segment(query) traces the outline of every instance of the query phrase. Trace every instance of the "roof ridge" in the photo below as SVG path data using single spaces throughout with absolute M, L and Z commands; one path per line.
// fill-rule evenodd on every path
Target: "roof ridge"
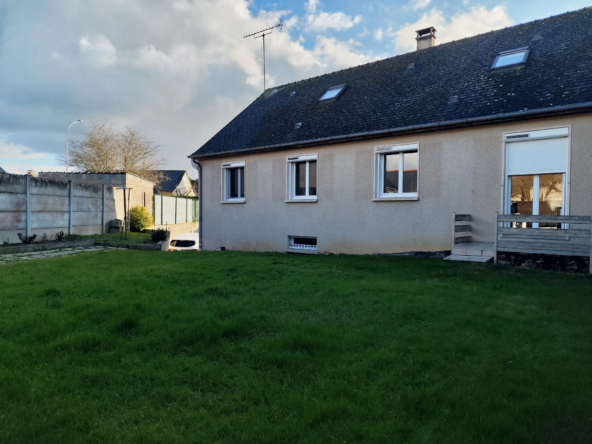
M 588 6 L 577 10 L 569 11 L 559 14 L 514 25 L 466 37 L 437 45 L 427 49 L 438 48 L 455 43 L 466 41 L 471 39 L 475 39 L 483 36 L 501 32 L 506 30 L 535 23 L 557 18 L 563 16 L 580 12 L 585 10 L 592 9 L 592 6 Z M 387 60 L 405 56 L 416 52 L 418 51 L 414 51 L 401 54 L 399 54 L 370 62 L 360 65 L 356 65 L 338 70 L 303 79 L 269 88 L 262 93 L 256 100 L 263 96 L 267 91 L 282 88 L 315 79 L 320 78 L 344 71 L 367 66 L 376 63 Z

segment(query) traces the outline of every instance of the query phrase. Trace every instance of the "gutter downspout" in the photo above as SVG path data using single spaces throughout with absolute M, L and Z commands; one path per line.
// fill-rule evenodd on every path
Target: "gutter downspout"
M 202 190 L 203 186 L 202 173 L 202 166 L 196 158 L 191 158 L 191 162 L 198 172 L 198 245 L 199 251 L 202 251 L 203 239 L 202 232 L 202 197 L 203 195 Z

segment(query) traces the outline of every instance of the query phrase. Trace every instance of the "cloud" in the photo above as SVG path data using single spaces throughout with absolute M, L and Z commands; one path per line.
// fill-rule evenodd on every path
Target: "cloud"
M 325 12 L 317 12 L 319 4 L 319 0 L 309 0 L 305 7 L 307 11 L 306 19 L 306 30 L 313 32 L 325 32 L 331 30 L 335 30 L 337 31 L 349 29 L 360 22 L 362 18 L 361 16 L 353 17 L 342 12 L 329 13 Z
M 468 12 L 456 14 L 448 21 L 440 10 L 435 8 L 424 14 L 419 20 L 412 24 L 407 24 L 399 30 L 392 32 L 392 36 L 395 40 L 395 53 L 404 53 L 416 50 L 416 30 L 433 26 L 437 29 L 437 37 L 436 44 L 440 44 L 464 38 L 513 25 L 513 21 L 508 14 L 505 6 L 498 5 L 488 10 L 485 6 L 476 6 L 471 8 Z
M 407 6 L 406 5 L 406 9 L 418 10 L 423 9 L 429 5 L 431 1 L 432 0 L 410 0 Z
M 380 28 L 379 28 L 375 31 L 374 36 L 374 40 L 379 41 L 381 41 L 383 37 L 384 34 L 382 29 Z
M 110 40 L 105 35 L 99 34 L 101 35 L 88 36 L 82 37 L 79 41 L 79 46 L 81 54 L 92 64 L 96 66 L 108 66 L 114 64 L 117 60 L 117 51 Z M 51 54 L 54 55 L 55 51 Z
M 46 153 L 36 152 L 30 148 L 23 145 L 9 143 L 0 139 L 0 166 L 7 172 L 13 174 L 25 174 L 29 170 L 41 171 L 40 168 L 53 169 L 57 166 L 46 166 L 52 163 L 52 157 Z
M 282 16 L 287 24 L 283 32 L 275 31 L 266 40 L 267 87 L 290 82 L 369 62 L 378 58 L 363 54 L 363 47 L 351 39 L 341 40 L 328 33 L 354 27 L 362 19 L 339 12 L 325 13 L 317 0 L 308 0 L 306 13 L 300 17 L 286 10 L 261 10 L 253 13 L 251 0 L 220 0 L 212 1 L 172 0 L 164 2 L 139 0 L 87 0 L 83 2 L 31 0 L 27 2 L 10 2 L 0 15 L 1 39 L 0 62 L 0 139 L 11 145 L 8 157 L 0 159 L 5 164 L 35 162 L 57 166 L 64 149 L 65 133 L 69 124 L 80 117 L 86 125 L 75 125 L 70 133 L 72 139 L 80 138 L 91 120 L 107 120 L 119 130 L 127 125 L 134 126 L 162 148 L 162 154 L 169 159 L 168 168 L 186 168 L 188 155 L 201 146 L 261 93 L 263 84 L 261 39 L 241 38 L 254 31 L 275 25 Z M 37 159 L 20 159 L 33 153 L 45 156 Z
M 16 144 L 8 143 L 4 141 L 0 140 L 0 159 L 5 158 L 17 159 L 26 160 L 33 160 L 42 158 L 46 157 L 46 154 L 38 152 L 34 152 L 32 149 L 25 146 Z

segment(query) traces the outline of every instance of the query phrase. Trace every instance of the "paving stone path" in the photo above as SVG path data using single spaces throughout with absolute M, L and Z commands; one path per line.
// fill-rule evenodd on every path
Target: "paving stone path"
M 31 260 L 41 259 L 64 256 L 87 252 L 108 251 L 122 249 L 118 248 L 99 246 L 91 246 L 89 247 L 77 247 L 43 251 L 23 253 L 5 254 L 0 255 L 0 265 L 8 264 L 10 263 L 25 262 Z

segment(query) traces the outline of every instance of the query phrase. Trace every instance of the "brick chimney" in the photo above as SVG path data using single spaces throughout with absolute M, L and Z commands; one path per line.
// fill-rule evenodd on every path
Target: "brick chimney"
M 426 28 L 416 31 L 417 35 L 416 39 L 417 43 L 417 51 L 424 49 L 429 48 L 435 45 L 436 35 L 435 37 L 436 29 L 433 27 Z

